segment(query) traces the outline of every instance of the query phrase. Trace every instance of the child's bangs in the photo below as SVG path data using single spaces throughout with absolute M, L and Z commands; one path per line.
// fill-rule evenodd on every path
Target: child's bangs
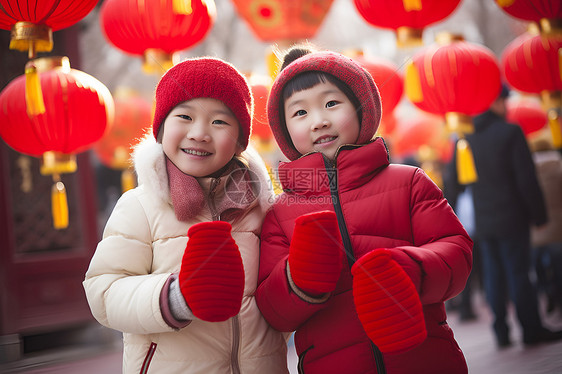
M 324 73 L 315 71 L 309 71 L 298 75 L 288 82 L 283 89 L 283 101 L 287 100 L 290 97 L 296 92 L 299 92 L 313 87 L 318 84 L 323 83 L 329 82 L 329 78 Z
M 309 89 L 320 83 L 332 83 L 348 97 L 357 110 L 359 118 L 361 118 L 361 109 L 359 101 L 349 86 L 337 78 L 330 74 L 317 71 L 308 71 L 296 76 L 285 85 L 282 96 L 282 102 L 284 102 L 294 94 L 294 93 Z

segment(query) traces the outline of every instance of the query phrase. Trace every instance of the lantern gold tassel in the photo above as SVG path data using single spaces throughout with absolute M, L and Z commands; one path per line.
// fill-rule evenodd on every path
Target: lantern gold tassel
M 173 10 L 175 14 L 179 14 L 188 15 L 192 14 L 193 11 L 191 5 L 191 0 L 172 0 Z
M 135 178 L 134 173 L 129 169 L 131 168 L 126 168 L 128 169 L 123 170 L 121 176 L 121 180 L 122 192 L 124 193 L 129 190 L 135 188 Z
M 55 229 L 64 229 L 68 227 L 69 222 L 68 205 L 66 191 L 64 184 L 59 180 L 52 186 L 51 196 L 52 210 L 53 225 Z
M 420 77 L 418 72 L 413 62 L 411 62 L 406 66 L 405 81 L 405 86 L 406 96 L 414 103 L 418 103 L 423 101 L 423 94 Z
M 472 151 L 469 144 L 467 140 L 462 138 L 457 141 L 457 157 L 456 161 L 457 177 L 459 184 L 464 185 L 475 183 L 478 179 Z
M 560 117 L 555 109 L 551 109 L 548 113 L 548 122 L 552 137 L 552 143 L 555 148 L 558 149 L 562 148 L 562 131 L 561 126 Z
M 36 67 L 31 64 L 26 65 L 25 74 L 26 78 L 25 83 L 25 96 L 26 102 L 27 112 L 29 116 L 33 116 L 45 113 L 46 111 L 42 93 L 41 86 L 40 77 Z

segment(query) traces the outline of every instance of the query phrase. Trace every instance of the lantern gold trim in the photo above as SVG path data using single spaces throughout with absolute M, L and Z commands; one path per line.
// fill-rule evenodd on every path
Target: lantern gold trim
M 397 45 L 400 47 L 414 47 L 423 45 L 422 35 L 424 30 L 420 28 L 416 28 L 401 26 L 396 29 Z
M 65 70 L 70 71 L 70 65 L 69 58 L 65 56 L 49 56 L 45 57 L 37 58 L 32 61 L 28 62 L 28 64 L 32 63 L 36 67 L 38 72 L 40 73 L 52 70 L 60 67 Z
M 160 49 L 152 48 L 148 48 L 143 54 L 143 71 L 148 74 L 163 74 L 173 66 L 179 61 L 178 54 L 174 53 L 170 54 Z
M 466 134 L 470 134 L 474 132 L 473 122 L 471 117 L 465 114 L 460 113 L 456 112 L 447 112 L 445 115 L 446 124 L 449 131 L 456 133 L 460 136 Z
M 562 35 L 562 19 L 551 19 L 543 18 L 539 20 L 538 24 L 539 30 L 541 34 L 550 35 L 554 34 L 561 35 Z
M 550 109 L 554 109 L 561 110 L 562 108 L 562 91 L 553 91 L 543 90 L 540 94 L 543 108 L 547 111 Z
M 50 52 L 53 47 L 52 29 L 46 25 L 38 25 L 30 22 L 21 21 L 14 24 L 11 30 L 11 38 L 9 48 L 11 49 L 18 50 L 23 52 L 28 51 L 30 59 L 35 57 L 36 52 Z
M 74 173 L 77 169 L 76 156 L 73 154 L 66 154 L 59 152 L 53 151 L 49 151 L 44 153 L 42 159 L 41 158 L 40 173 L 43 175 L 58 175 L 66 173 Z
M 128 151 L 126 148 L 122 146 L 118 146 L 115 150 L 114 152 L 114 156 L 112 162 L 111 167 L 120 170 L 124 170 L 130 167 L 131 166 L 131 162 Z
M 457 34 L 444 31 L 446 32 L 441 32 L 437 33 L 435 39 L 436 43 L 442 46 L 452 44 L 452 43 L 465 40 L 463 36 L 461 34 Z

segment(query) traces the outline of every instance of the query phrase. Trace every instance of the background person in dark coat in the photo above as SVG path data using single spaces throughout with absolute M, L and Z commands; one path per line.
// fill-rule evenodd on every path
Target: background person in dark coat
M 505 122 L 506 111 L 505 100 L 510 92 L 504 86 L 499 96 L 486 112 L 474 118 L 475 132 L 466 137 L 473 151 L 478 181 L 472 185 L 476 230 L 481 252 L 484 287 L 488 303 L 494 315 L 493 327 L 499 348 L 511 345 L 509 330 L 506 320 L 508 296 L 513 302 L 523 333 L 523 342 L 528 345 L 562 339 L 562 332 L 552 332 L 543 327 L 539 313 L 536 290 L 530 281 L 529 272 L 531 264 L 530 255 L 530 225 L 541 226 L 548 221 L 542 192 L 538 183 L 534 165 L 525 137 L 520 127 Z M 456 201 L 456 194 L 462 191 L 463 186 L 458 185 L 455 167 L 457 157 L 454 157 L 448 169 L 445 188 L 449 201 Z

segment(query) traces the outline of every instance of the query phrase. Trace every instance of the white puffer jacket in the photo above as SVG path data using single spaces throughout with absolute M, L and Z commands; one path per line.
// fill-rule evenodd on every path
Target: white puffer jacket
M 102 325 L 123 332 L 124 340 L 123 373 L 279 373 L 287 373 L 286 336 L 270 327 L 257 308 L 254 295 L 256 289 L 259 259 L 259 237 L 264 215 L 270 204 L 272 194 L 265 166 L 255 151 L 247 150 L 245 154 L 250 170 L 259 176 L 261 188 L 259 198 L 248 213 L 232 223 L 232 235 L 240 250 L 246 274 L 244 296 L 240 314 L 226 321 L 213 323 L 195 320 L 182 329 L 174 329 L 165 321 L 161 307 L 161 292 L 173 274 L 179 271 L 187 240 L 187 229 L 195 223 L 211 220 L 211 213 L 207 204 L 191 223 L 177 220 L 171 204 L 165 160 L 161 144 L 157 144 L 153 138 L 146 138 L 136 149 L 134 155 L 135 168 L 139 179 L 139 187 L 124 193 L 117 203 L 106 225 L 103 236 L 92 259 L 83 284 L 92 313 Z M 213 178 L 198 178 L 204 192 Z M 222 177 L 219 187 L 229 180 Z M 224 193 L 224 188 L 218 188 L 216 194 Z

